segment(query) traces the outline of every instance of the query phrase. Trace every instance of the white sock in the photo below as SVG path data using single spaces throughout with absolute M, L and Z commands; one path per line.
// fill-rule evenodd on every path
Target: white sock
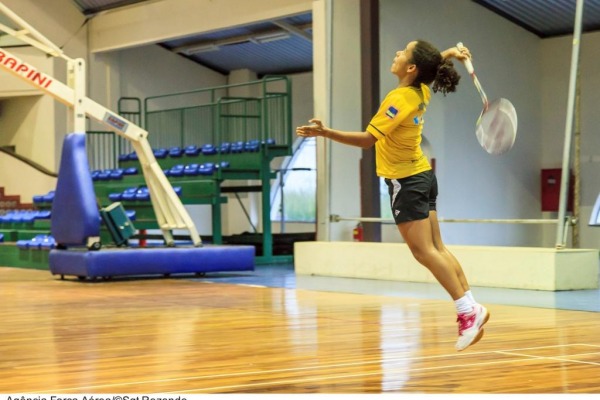
M 474 306 L 475 303 L 476 304 L 477 304 L 471 291 L 472 290 L 467 290 L 469 291 L 465 291 L 465 296 L 467 296 Z
M 473 310 L 473 305 L 471 301 L 467 295 L 464 295 L 464 296 L 454 301 L 455 303 L 456 309 L 458 314 L 467 314 L 472 312 Z

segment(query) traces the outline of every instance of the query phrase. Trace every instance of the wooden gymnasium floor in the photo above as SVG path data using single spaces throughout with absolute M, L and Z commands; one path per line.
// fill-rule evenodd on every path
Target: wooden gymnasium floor
M 90 283 L 59 279 L 44 271 L 0 267 L 0 393 L 173 393 L 184 394 L 229 393 L 368 393 L 397 392 L 424 393 L 600 393 L 600 313 L 485 303 L 492 314 L 483 341 L 461 353 L 453 350 L 457 330 L 451 301 L 396 295 L 364 294 L 284 287 L 269 287 L 232 283 L 219 278 L 128 279 Z

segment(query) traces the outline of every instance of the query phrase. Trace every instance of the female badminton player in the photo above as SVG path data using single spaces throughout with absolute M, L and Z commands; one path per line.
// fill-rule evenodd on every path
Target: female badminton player
M 310 125 L 297 127 L 296 131 L 299 136 L 308 137 L 321 136 L 344 144 L 365 148 L 375 146 L 377 175 L 384 178 L 389 190 L 392 212 L 399 231 L 417 261 L 429 269 L 455 302 L 459 335 L 455 348 L 461 351 L 480 340 L 483 335 L 483 326 L 489 318 L 489 311 L 474 299 L 461 265 L 450 251 L 443 245 L 436 210 L 436 201 L 438 190 L 436 177 L 420 146 L 424 115 L 431 97 L 431 90 L 445 94 L 455 91 L 460 78 L 450 59 L 464 60 L 471 55 L 467 47 L 454 47 L 441 52 L 428 42 L 420 40 L 409 42 L 405 49 L 397 51 L 391 66 L 391 72 L 398 77 L 399 85 L 388 93 L 364 132 L 349 132 L 328 128 L 318 119 L 310 119 Z

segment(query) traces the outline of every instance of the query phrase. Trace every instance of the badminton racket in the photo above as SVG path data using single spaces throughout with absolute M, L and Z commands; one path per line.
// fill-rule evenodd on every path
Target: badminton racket
M 499 155 L 504 153 L 512 148 L 516 138 L 517 127 L 518 123 L 516 110 L 511 102 L 503 97 L 489 102 L 486 94 L 474 71 L 474 67 L 470 58 L 466 58 L 463 62 L 468 72 L 471 76 L 475 86 L 481 97 L 483 104 L 483 108 L 476 123 L 476 136 L 483 149 L 490 154 Z M 462 43 L 456 45 L 459 50 L 463 47 Z

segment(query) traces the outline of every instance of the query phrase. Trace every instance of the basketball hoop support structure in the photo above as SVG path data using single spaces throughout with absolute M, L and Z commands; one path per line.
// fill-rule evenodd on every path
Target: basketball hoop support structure
M 135 124 L 104 107 L 86 96 L 85 60 L 80 58 L 72 59 L 66 56 L 61 50 L 0 2 L 0 11 L 23 29 L 16 31 L 0 23 L 0 30 L 35 47 L 49 55 L 64 58 L 67 62 L 68 86 L 48 75 L 41 72 L 4 49 L 0 47 L 0 67 L 10 73 L 51 96 L 71 109 L 73 132 L 86 134 L 86 115 L 104 124 L 121 136 L 130 141 L 138 157 L 150 195 L 153 208 L 167 246 L 174 246 L 173 229 L 188 229 L 193 245 L 199 247 L 202 243 L 194 223 L 156 160 L 147 138 L 148 132 Z

